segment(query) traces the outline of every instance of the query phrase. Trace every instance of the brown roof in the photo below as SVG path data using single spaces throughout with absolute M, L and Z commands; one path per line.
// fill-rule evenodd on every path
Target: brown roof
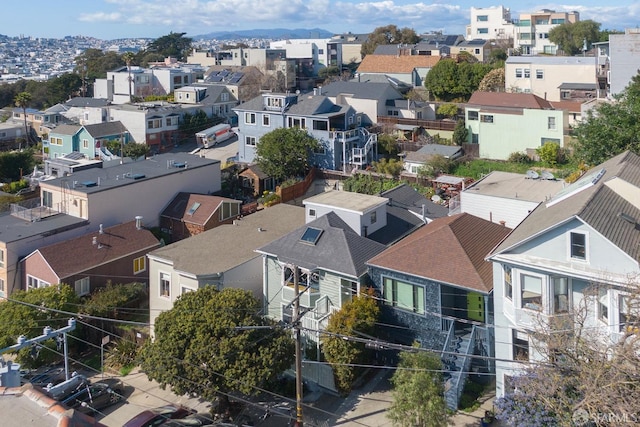
M 565 110 L 571 112 L 575 112 L 580 113 L 583 102 L 569 101 L 554 101 L 550 102 L 554 109 L 559 110 Z
M 370 54 L 365 57 L 360 64 L 357 71 L 359 73 L 409 73 L 413 72 L 415 68 L 431 68 L 440 60 L 439 56 L 414 55 L 408 56 L 378 55 Z
M 161 216 L 184 221 L 192 224 L 205 225 L 210 218 L 225 201 L 237 203 L 241 203 L 241 201 L 224 197 L 180 192 L 169 204 L 162 212 Z M 195 211 L 190 213 L 191 208 L 194 207 L 195 203 L 200 203 Z
M 485 107 L 498 107 L 517 108 L 540 109 L 553 109 L 552 104 L 548 101 L 533 94 L 527 93 L 486 92 L 475 91 L 466 105 L 473 105 Z
M 101 235 L 99 230 L 79 237 L 43 247 L 37 250 L 60 279 L 66 278 L 72 275 L 132 254 L 148 249 L 149 251 L 159 246 L 159 242 L 149 230 L 142 228 L 137 230 L 135 220 L 104 229 Z M 95 236 L 96 244 L 92 244 Z
M 367 264 L 408 274 L 419 277 L 449 284 L 484 293 L 490 292 L 493 287 L 492 263 L 485 261 L 485 256 L 512 230 L 506 227 L 462 212 L 462 214 L 436 219 L 370 260 Z
M 240 173 L 239 175 L 245 177 L 251 177 L 253 176 L 258 178 L 259 179 L 265 179 L 269 178 L 269 175 L 262 171 L 262 169 L 257 164 L 253 164 L 248 166 L 245 170 Z

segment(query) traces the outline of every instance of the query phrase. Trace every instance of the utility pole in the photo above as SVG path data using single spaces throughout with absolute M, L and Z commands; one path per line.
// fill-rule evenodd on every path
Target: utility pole
M 297 265 L 293 265 L 294 275 L 294 288 L 293 311 L 293 319 L 295 343 L 295 361 L 296 383 L 296 427 L 303 427 L 303 422 L 302 403 L 303 395 L 302 362 L 300 327 L 299 286 L 299 269 Z

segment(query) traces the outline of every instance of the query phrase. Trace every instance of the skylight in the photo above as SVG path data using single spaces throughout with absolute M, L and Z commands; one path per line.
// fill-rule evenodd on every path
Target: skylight
M 578 193 L 585 189 L 590 187 L 594 185 L 605 175 L 606 171 L 605 169 L 601 169 L 588 175 L 586 175 L 570 185 L 566 187 L 557 193 L 552 199 L 547 202 L 546 206 L 549 207 Z
M 300 239 L 301 242 L 313 245 L 317 245 L 316 244 L 319 239 L 321 235 L 323 230 L 311 227 L 307 227 L 305 231 Z
M 193 215 L 196 211 L 201 205 L 199 202 L 194 202 L 190 209 L 189 210 L 187 214 L 189 215 Z

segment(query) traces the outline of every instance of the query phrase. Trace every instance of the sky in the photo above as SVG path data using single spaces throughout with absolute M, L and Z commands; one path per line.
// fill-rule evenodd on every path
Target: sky
M 640 26 L 640 3 L 636 0 L 581 0 L 562 4 L 520 0 L 507 3 L 478 0 L 449 1 L 445 0 L 382 0 L 376 1 L 354 0 L 63 0 L 54 2 L 42 0 L 18 1 L 4 3 L 0 20 L 0 34 L 11 36 L 28 36 L 48 38 L 61 38 L 67 36 L 88 36 L 106 40 L 142 37 L 155 38 L 174 32 L 183 32 L 189 37 L 220 31 L 250 29 L 295 28 L 322 29 L 335 33 L 370 33 L 377 27 L 393 24 L 401 28 L 408 27 L 419 33 L 442 31 L 448 34 L 464 34 L 471 7 L 489 7 L 502 5 L 511 9 L 512 17 L 517 18 L 519 13 L 533 12 L 544 8 L 559 11 L 579 11 L 581 20 L 592 19 L 602 24 L 601 29 L 623 29 Z

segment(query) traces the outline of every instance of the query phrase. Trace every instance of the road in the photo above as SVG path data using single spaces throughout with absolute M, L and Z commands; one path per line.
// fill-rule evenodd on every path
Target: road
M 221 143 L 211 148 L 205 149 L 201 149 L 196 153 L 209 159 L 214 159 L 219 160 L 223 166 L 229 158 L 236 156 L 238 149 L 238 139 L 236 135 Z M 172 150 L 174 152 L 191 152 L 197 148 L 195 141 L 180 145 Z

